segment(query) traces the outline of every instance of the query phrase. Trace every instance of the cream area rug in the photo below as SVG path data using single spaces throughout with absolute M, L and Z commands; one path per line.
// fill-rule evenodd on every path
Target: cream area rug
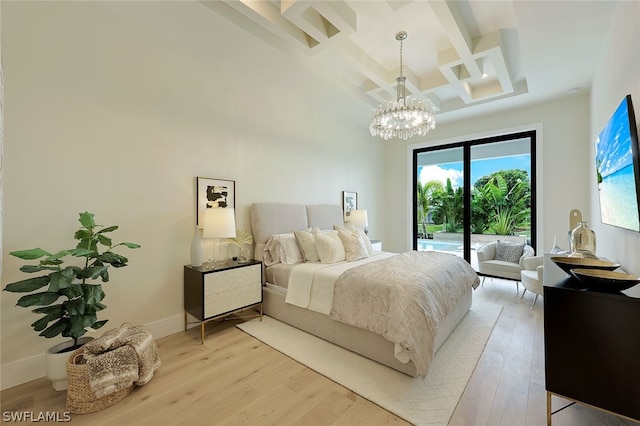
M 264 315 L 262 323 L 257 319 L 237 325 L 240 329 L 273 348 L 415 425 L 447 425 L 483 351 L 494 326 L 502 310 L 501 306 L 475 300 L 471 309 L 437 352 L 433 360 L 426 378 L 413 378 L 269 317 Z

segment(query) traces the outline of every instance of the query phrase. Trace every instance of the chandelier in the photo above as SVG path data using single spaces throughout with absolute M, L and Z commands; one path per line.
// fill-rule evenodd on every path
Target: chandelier
M 435 128 L 436 122 L 434 108 L 429 100 L 419 100 L 405 95 L 405 78 L 403 74 L 402 52 L 403 42 L 407 37 L 405 30 L 396 34 L 396 40 L 400 41 L 400 75 L 396 78 L 397 86 L 397 100 L 393 102 L 389 101 L 373 110 L 369 123 L 369 129 L 372 136 L 379 136 L 386 140 L 396 137 L 405 140 L 415 135 L 425 136 L 431 130 Z

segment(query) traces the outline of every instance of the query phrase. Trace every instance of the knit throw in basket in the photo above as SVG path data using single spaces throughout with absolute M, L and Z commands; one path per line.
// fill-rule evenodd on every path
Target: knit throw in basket
M 119 328 L 109 330 L 100 337 L 87 343 L 70 356 L 67 363 L 67 376 L 68 386 L 66 404 L 68 410 L 75 414 L 84 414 L 94 412 L 109 407 L 122 399 L 132 391 L 134 386 L 141 386 L 147 383 L 153 376 L 154 371 L 161 365 L 154 339 L 148 327 L 125 324 Z
M 118 402 L 128 395 L 132 391 L 134 387 L 133 383 L 127 387 L 105 396 L 98 398 L 89 383 L 89 377 L 88 368 L 83 356 L 82 347 L 70 356 L 67 362 L 67 378 L 68 386 L 67 391 L 66 406 L 70 413 L 75 414 L 86 414 L 96 412 L 106 408 Z

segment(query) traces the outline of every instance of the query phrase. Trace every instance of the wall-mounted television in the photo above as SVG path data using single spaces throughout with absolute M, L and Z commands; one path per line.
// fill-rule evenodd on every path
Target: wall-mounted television
M 620 104 L 599 135 L 595 142 L 596 164 L 600 209 L 602 223 L 622 228 L 640 232 L 640 146 L 638 142 L 638 136 L 637 127 L 631 95 L 627 95 Z

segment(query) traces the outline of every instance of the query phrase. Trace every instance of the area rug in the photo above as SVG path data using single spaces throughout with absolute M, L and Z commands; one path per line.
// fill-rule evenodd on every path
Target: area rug
M 491 303 L 474 301 L 471 309 L 437 352 L 426 378 L 413 378 L 264 315 L 262 322 L 257 319 L 237 325 L 240 329 L 271 347 L 413 424 L 418 425 L 447 425 L 482 353 L 503 307 Z

